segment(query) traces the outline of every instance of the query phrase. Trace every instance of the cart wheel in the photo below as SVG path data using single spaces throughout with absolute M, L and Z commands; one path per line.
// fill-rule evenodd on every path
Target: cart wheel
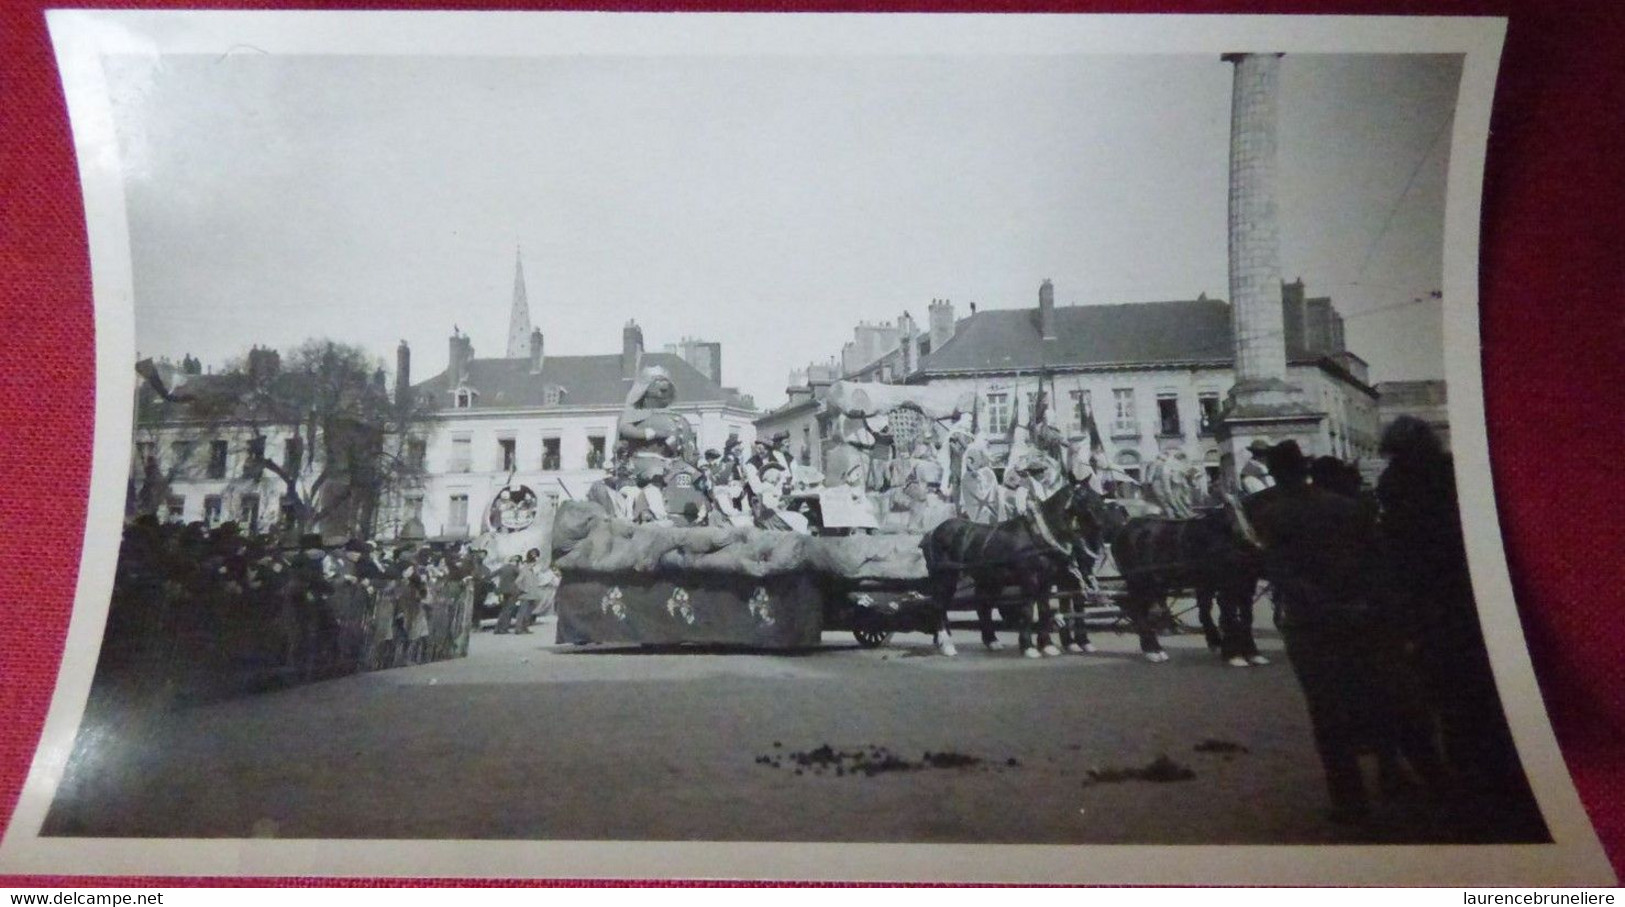
M 872 649 L 886 645 L 891 639 L 894 631 L 874 629 L 859 629 L 853 631 L 854 637 L 862 647 Z

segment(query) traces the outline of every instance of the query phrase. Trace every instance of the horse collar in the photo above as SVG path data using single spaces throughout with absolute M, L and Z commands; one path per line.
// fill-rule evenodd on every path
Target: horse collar
M 1047 544 L 1063 554 L 1070 554 L 1069 550 L 1061 545 L 1050 528 L 1041 507 L 1034 507 L 1030 510 L 1029 515 L 1037 535 Z

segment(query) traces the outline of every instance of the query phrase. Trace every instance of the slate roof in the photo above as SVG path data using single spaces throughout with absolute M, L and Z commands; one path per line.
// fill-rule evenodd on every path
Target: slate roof
M 622 406 L 632 381 L 622 376 L 620 354 L 579 356 L 546 356 L 540 375 L 531 374 L 529 358 L 491 358 L 470 360 L 467 385 L 476 392 L 470 411 L 510 408 L 539 408 L 547 405 L 547 389 L 555 385 L 565 391 L 557 406 Z M 681 406 L 698 403 L 739 404 L 737 395 L 717 384 L 676 354 L 644 352 L 641 366 L 662 365 L 671 375 L 676 388 L 676 405 Z M 453 411 L 452 382 L 445 371 L 414 386 L 414 397 L 426 400 L 433 411 Z
M 1041 338 L 1037 308 L 983 310 L 957 323 L 954 336 L 943 346 L 922 356 L 920 369 L 927 373 L 970 371 L 1030 371 L 1045 367 L 1147 366 L 1196 363 L 1226 365 L 1234 359 L 1229 304 L 1223 300 L 1199 299 L 1195 300 L 1055 307 L 1056 337 L 1046 342 Z M 1287 351 L 1290 359 L 1299 359 L 1316 355 L 1301 349 Z

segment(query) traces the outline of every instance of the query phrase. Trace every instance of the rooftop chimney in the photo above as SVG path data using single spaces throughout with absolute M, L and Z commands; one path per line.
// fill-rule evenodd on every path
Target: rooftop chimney
M 248 355 L 248 371 L 255 381 L 262 383 L 269 380 L 280 371 L 280 355 L 276 350 L 269 348 L 261 348 L 256 345 L 250 351 Z
M 407 343 L 403 338 L 397 348 L 396 401 L 398 406 L 404 409 L 409 406 L 411 394 L 410 371 L 410 350 Z
M 955 328 L 954 306 L 949 300 L 932 300 L 929 311 L 929 324 L 930 350 L 935 352 L 941 349 L 953 336 Z
M 1048 340 L 1056 338 L 1055 310 L 1053 284 L 1048 278 L 1042 282 L 1039 292 L 1039 307 L 1038 311 L 1040 335 L 1042 339 Z
M 901 362 L 902 376 L 912 375 L 918 369 L 918 340 L 916 324 L 909 313 L 905 312 L 898 320 L 899 344 L 902 351 Z
M 529 351 L 530 373 L 537 376 L 542 372 L 544 357 L 544 336 L 540 329 L 533 329 L 529 336 Z
M 451 385 L 455 387 L 466 382 L 468 377 L 468 365 L 473 356 L 473 351 L 471 339 L 455 330 L 450 339 L 449 344 L 448 378 Z
M 621 359 L 622 373 L 624 379 L 634 380 L 637 376 L 644 349 L 643 339 L 641 328 L 633 321 L 629 320 L 623 329 L 623 345 Z

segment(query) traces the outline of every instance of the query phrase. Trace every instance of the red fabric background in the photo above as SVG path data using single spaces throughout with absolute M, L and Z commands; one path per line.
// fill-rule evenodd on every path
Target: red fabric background
M 1625 434 L 1625 151 L 1625 5 L 1612 0 L 1470 2 L 1466 0 L 1217 2 L 1213 0 L 1033 0 L 1011 5 L 940 0 L 752 4 L 669 0 L 650 4 L 599 4 L 596 8 L 725 10 L 1460 14 L 1509 16 L 1510 24 L 1492 123 L 1484 204 L 1482 333 L 1489 436 L 1506 550 L 1534 663 L 1570 770 L 1617 870 L 1625 874 L 1625 599 L 1624 482 L 1613 477 Z M 0 821 L 9 819 L 43 725 L 68 623 L 83 527 L 93 422 L 93 321 L 83 213 L 65 108 L 43 18 L 44 0 L 0 0 L 0 310 L 5 314 L 0 369 L 0 703 Z M 86 6 L 246 8 L 264 3 L 137 3 Z M 443 8 L 528 8 L 533 4 L 498 2 L 444 4 Z M 0 884 L 56 884 L 64 879 L 0 879 Z M 385 8 L 377 4 L 315 2 L 299 5 Z

